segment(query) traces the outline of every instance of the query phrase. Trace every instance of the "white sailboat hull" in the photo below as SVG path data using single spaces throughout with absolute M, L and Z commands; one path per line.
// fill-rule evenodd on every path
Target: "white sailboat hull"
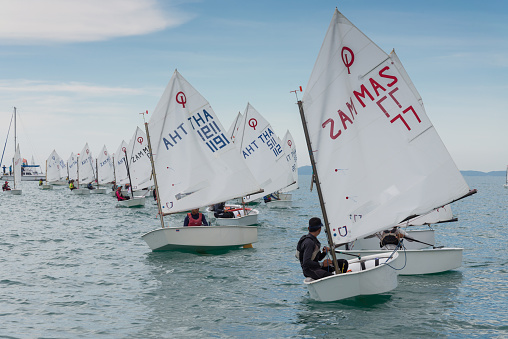
M 144 207 L 145 205 L 145 198 L 143 197 L 135 197 L 128 200 L 126 200 L 118 201 L 118 202 L 117 206 L 122 207 L 132 208 L 135 207 Z
M 22 191 L 21 189 L 12 189 L 4 192 L 8 192 L 6 193 L 13 195 L 21 195 Z
M 39 189 L 44 190 L 49 190 L 53 189 L 53 186 L 49 184 L 42 184 L 44 185 L 40 185 L 39 188 Z
M 106 188 L 98 188 L 90 190 L 90 193 L 93 194 L 105 194 L 107 192 Z
M 90 194 L 90 190 L 85 188 L 77 188 L 75 189 L 71 190 L 72 194 L 77 195 L 88 195 Z
M 369 295 L 383 293 L 387 292 L 396 288 L 398 284 L 397 271 L 384 263 L 391 254 L 385 253 L 378 253 L 378 254 L 365 257 L 361 259 L 366 261 L 366 269 L 362 270 L 358 259 L 348 260 L 350 272 L 331 276 L 317 280 L 307 278 L 303 281 L 309 291 L 311 298 L 320 301 L 335 301 L 361 295 Z M 388 264 L 393 265 L 397 261 L 399 257 L 398 253 L 394 253 L 393 257 L 389 259 Z M 379 258 L 379 266 L 375 266 L 375 258 Z
M 249 226 L 258 224 L 258 220 L 259 210 L 255 209 L 246 208 L 246 215 L 244 215 L 243 210 L 241 205 L 226 205 L 227 211 L 231 211 L 235 214 L 235 218 L 217 218 L 214 216 L 214 212 L 210 210 L 210 206 L 206 208 L 207 216 L 209 220 L 215 220 L 215 225 L 220 226 Z
M 247 226 L 194 226 L 190 227 L 169 227 L 156 229 L 141 236 L 148 245 L 152 251 L 181 250 L 197 251 L 216 250 L 239 247 L 249 245 L 257 241 L 257 227 Z
M 398 275 L 415 275 L 439 273 L 459 268 L 462 264 L 462 260 L 463 248 L 429 248 L 425 249 L 399 251 L 399 259 L 393 266 L 399 270 Z M 375 253 L 384 253 L 388 254 L 393 252 L 393 250 L 351 250 L 347 251 L 339 251 L 345 253 L 349 253 L 362 256 L 362 257 L 371 255 Z M 347 259 L 352 257 L 351 256 L 337 252 L 336 254 L 337 258 Z

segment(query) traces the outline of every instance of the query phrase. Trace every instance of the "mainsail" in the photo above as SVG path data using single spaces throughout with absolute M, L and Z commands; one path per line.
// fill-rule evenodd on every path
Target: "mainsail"
M 53 151 L 50 155 L 47 160 L 46 181 L 49 183 L 51 183 L 59 181 L 65 178 L 66 174 L 62 169 L 61 166 L 62 166 L 63 161 L 54 149 Z
M 195 89 L 175 70 L 173 75 L 153 113 L 148 124 L 159 196 L 163 214 L 169 214 L 209 205 L 246 195 L 260 190 L 254 178 L 241 158 L 237 147 L 226 137 L 224 128 L 206 99 Z
M 95 180 L 95 172 L 94 168 L 95 166 L 91 152 L 89 147 L 87 142 L 78 157 L 79 161 L 79 169 L 78 167 L 79 175 L 79 183 L 89 183 Z
M 154 185 L 152 174 L 151 162 L 150 162 L 148 145 L 146 135 L 138 126 L 135 132 L 127 147 L 127 154 L 129 161 L 129 169 L 133 190 L 140 190 Z
M 453 161 L 427 116 L 420 97 L 396 55 L 387 55 L 336 9 L 302 100 L 302 106 L 309 132 L 309 136 L 332 234 L 335 243 L 346 243 L 395 225 L 410 216 L 424 214 L 468 194 L 469 188 Z
M 97 159 L 97 176 L 98 184 L 102 184 L 111 183 L 114 179 L 114 169 L 113 162 L 110 155 L 107 150 L 105 144 L 102 149 Z
M 21 185 L 21 168 L 22 160 L 23 160 L 20 155 L 20 151 L 19 144 L 16 144 L 16 149 L 13 160 L 14 168 L 13 167 L 14 183 L 14 188 L 20 189 Z
M 129 181 L 125 159 L 125 152 L 127 149 L 127 144 L 123 139 L 114 155 L 114 166 L 116 182 L 117 185 L 123 185 L 130 182 Z
M 78 171 L 77 173 L 78 165 L 77 167 L 78 160 L 77 156 L 73 153 L 72 152 L 67 162 L 68 174 L 68 179 L 71 180 L 77 180 L 78 176 Z
M 295 141 L 288 129 L 287 131 L 282 144 L 285 155 L 286 160 L 287 160 L 290 171 L 291 171 L 294 183 L 282 189 L 281 192 L 289 192 L 298 188 L 298 172 L 297 157 Z
M 286 159 L 282 144 L 280 140 L 267 120 L 249 103 L 246 108 L 240 124 L 235 143 L 240 147 L 240 153 L 259 185 L 265 191 L 262 193 L 254 194 L 249 196 L 244 199 L 246 201 L 251 201 L 266 195 L 277 191 L 288 186 L 294 182 L 292 173 Z

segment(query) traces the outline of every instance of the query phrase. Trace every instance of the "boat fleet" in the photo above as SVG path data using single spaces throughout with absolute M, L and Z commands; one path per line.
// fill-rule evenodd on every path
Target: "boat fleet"
M 306 278 L 303 282 L 312 298 L 318 301 L 334 301 L 360 295 L 384 293 L 398 287 L 398 275 L 439 273 L 461 267 L 463 249 L 435 246 L 436 237 L 433 228 L 414 231 L 410 227 L 455 221 L 450 204 L 477 192 L 468 187 L 425 112 L 422 100 L 394 50 L 388 55 L 336 9 L 302 98 L 298 99 L 299 88 L 295 93 L 313 171 L 313 183 L 317 190 L 335 274 L 321 279 Z M 141 236 L 152 251 L 179 250 L 210 251 L 252 246 L 257 240 L 258 209 L 255 204 L 262 200 L 270 207 L 287 208 L 292 206 L 292 190 L 298 188 L 298 173 L 295 141 L 288 130 L 281 141 L 268 121 L 249 102 L 243 114 L 239 113 L 227 132 L 209 103 L 176 69 L 143 130 L 137 127 L 129 143 L 122 140 L 115 153 L 109 154 L 105 146 L 95 159 L 86 143 L 79 154 L 72 153 L 66 162 L 53 150 L 46 163 L 46 181 L 40 189 L 51 189 L 55 185 L 68 185 L 69 180 L 77 183 L 71 194 L 83 195 L 107 193 L 106 186 L 129 184 L 131 199 L 116 202 L 120 207 L 143 207 L 147 196 L 155 195 L 160 223 Z M 202 207 L 214 226 L 187 227 L 164 220 L 168 215 L 185 212 Z M 403 238 L 392 247 L 383 245 L 385 235 Z M 342 274 L 337 265 L 337 259 L 348 259 L 349 270 Z M 229 217 L 221 217 L 212 206 L 223 203 Z M 19 172 L 16 161 L 19 157 L 19 145 L 14 158 L 14 188 Z

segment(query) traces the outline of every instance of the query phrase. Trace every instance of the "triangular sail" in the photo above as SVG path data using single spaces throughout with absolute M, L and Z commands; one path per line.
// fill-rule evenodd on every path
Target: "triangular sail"
M 138 126 L 135 132 L 127 147 L 127 153 L 129 161 L 129 169 L 133 190 L 140 190 L 154 185 L 152 174 L 152 168 L 149 156 L 148 157 L 149 151 L 146 135 Z
M 213 204 L 259 191 L 259 187 L 241 158 L 237 147 L 225 136 L 225 130 L 207 100 L 188 83 L 179 73 L 175 71 L 152 115 L 148 125 L 158 186 L 158 191 L 163 214 L 173 213 Z
M 264 192 L 244 197 L 246 202 L 254 200 L 266 195 L 277 191 L 288 186 L 294 182 L 293 177 L 285 157 L 282 143 L 267 120 L 249 103 L 244 113 L 236 139 L 240 149 L 240 153 L 254 177 Z
M 66 177 L 66 172 L 63 172 L 61 167 L 63 162 L 64 166 L 66 165 L 54 149 L 53 151 L 50 155 L 47 160 L 46 181 L 49 183 L 53 183 L 61 180 Z
M 77 156 L 73 153 L 72 152 L 67 162 L 68 174 L 68 179 L 71 180 L 77 180 L 78 178 L 78 174 L 77 170 L 78 168 L 77 163 L 78 165 L 78 160 Z
M 97 158 L 97 176 L 98 184 L 102 184 L 111 183 L 114 179 L 114 172 L 113 161 L 110 155 L 107 150 L 106 146 L 104 145 L 102 150 Z
M 130 182 L 129 181 L 125 159 L 125 155 L 124 151 L 126 151 L 128 146 L 126 142 L 122 140 L 122 141 L 114 155 L 114 166 L 116 182 L 117 185 L 123 185 Z
M 395 55 L 389 56 L 377 46 L 336 9 L 303 97 L 302 103 L 312 148 L 333 238 L 336 243 L 345 243 L 393 226 L 409 216 L 423 214 L 467 194 L 469 189 L 426 114 L 420 98 L 405 71 Z
M 282 189 L 281 192 L 289 192 L 298 188 L 298 169 L 296 148 L 295 141 L 288 129 L 285 135 L 282 144 L 286 159 L 288 163 L 289 168 L 291 171 L 294 183 Z
M 92 154 L 89 147 L 87 142 L 78 157 L 79 161 L 79 183 L 90 183 L 95 180 L 95 162 L 93 159 Z
M 13 161 L 14 166 L 13 170 L 14 180 L 14 188 L 20 189 L 21 179 L 21 168 L 22 160 L 23 160 L 20 155 L 20 151 L 19 144 L 17 144 L 15 153 Z

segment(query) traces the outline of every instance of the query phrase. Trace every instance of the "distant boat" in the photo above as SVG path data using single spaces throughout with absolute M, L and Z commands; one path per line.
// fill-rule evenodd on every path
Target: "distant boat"
M 41 170 L 40 165 L 36 165 L 34 160 L 32 156 L 32 161 L 30 165 L 26 161 L 22 161 L 20 165 L 21 167 L 21 181 L 38 181 L 41 179 L 45 180 L 45 174 Z M 0 180 L 7 180 L 11 181 L 15 179 L 12 172 L 12 165 L 8 167 L 5 165 L 1 166 L 2 170 L 2 175 L 0 176 Z M 16 123 L 17 117 L 17 110 L 14 106 L 13 116 L 14 124 L 14 147 L 16 150 L 17 142 L 17 128 Z M 9 136 L 10 126 L 7 134 L 6 141 L 6 145 Z
M 145 126 L 152 163 L 161 227 L 141 236 L 153 251 L 174 250 L 201 251 L 246 247 L 257 241 L 257 226 L 183 226 L 183 219 L 175 225 L 168 227 L 164 224 L 164 216 L 218 203 L 259 191 L 258 185 L 240 156 L 238 148 L 225 135 L 225 131 L 207 100 L 195 89 L 175 70 L 149 121 Z
M 506 176 L 506 183 L 504 185 L 505 188 L 508 188 L 508 167 L 507 165 Z

